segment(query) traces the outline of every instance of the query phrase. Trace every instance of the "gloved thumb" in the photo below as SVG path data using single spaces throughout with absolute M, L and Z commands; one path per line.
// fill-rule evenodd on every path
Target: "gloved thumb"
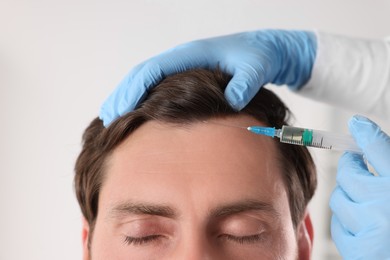
M 367 118 L 362 116 L 356 115 L 349 120 L 349 129 L 351 133 L 355 139 L 358 145 L 362 150 L 368 161 L 374 168 L 380 176 L 390 176 L 390 137 L 385 133 L 381 129 L 378 125 Z

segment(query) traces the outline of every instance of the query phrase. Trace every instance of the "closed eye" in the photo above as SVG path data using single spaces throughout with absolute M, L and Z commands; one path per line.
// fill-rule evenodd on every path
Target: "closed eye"
M 222 234 L 224 235 L 220 235 L 220 237 L 225 239 L 231 241 L 241 244 L 249 244 L 254 243 L 261 242 L 265 240 L 264 234 L 258 234 L 247 236 L 235 236 L 227 234 Z
M 148 235 L 150 236 L 139 237 L 135 237 L 125 236 L 124 242 L 128 245 L 141 245 L 149 243 L 157 240 L 163 237 L 162 235 Z

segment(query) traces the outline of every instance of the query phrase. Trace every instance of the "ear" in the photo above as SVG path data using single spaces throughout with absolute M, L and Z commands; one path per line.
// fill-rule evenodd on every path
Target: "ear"
M 83 260 L 89 260 L 90 258 L 90 254 L 89 249 L 90 249 L 88 244 L 89 242 L 90 230 L 89 225 L 86 219 L 83 217 L 82 231 L 82 235 L 83 253 Z
M 310 215 L 306 210 L 304 217 L 304 218 L 300 224 L 297 231 L 298 247 L 299 259 L 302 260 L 307 260 L 311 259 L 311 254 L 313 243 L 314 234 L 313 230 L 313 226 L 311 220 Z

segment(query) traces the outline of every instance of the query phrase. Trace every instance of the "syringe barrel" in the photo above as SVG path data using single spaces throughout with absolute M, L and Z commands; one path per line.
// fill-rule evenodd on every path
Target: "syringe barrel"
M 345 134 L 334 133 L 330 132 L 311 129 L 294 127 L 290 126 L 283 126 L 281 133 L 280 141 L 285 143 L 296 144 L 305 146 L 314 147 L 333 150 L 348 151 L 359 153 L 362 153 L 361 149 L 357 146 L 352 136 Z

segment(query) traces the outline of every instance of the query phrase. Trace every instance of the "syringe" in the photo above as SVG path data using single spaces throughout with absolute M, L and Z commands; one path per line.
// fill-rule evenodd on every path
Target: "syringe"
M 294 127 L 290 126 L 284 126 L 280 129 L 276 129 L 271 127 L 254 126 L 250 126 L 246 129 L 256 134 L 264 135 L 273 137 L 277 136 L 280 140 L 280 142 L 311 147 L 333 150 L 349 151 L 362 154 L 361 150 L 356 144 L 352 136 L 348 135 L 316 130 L 311 129 Z

